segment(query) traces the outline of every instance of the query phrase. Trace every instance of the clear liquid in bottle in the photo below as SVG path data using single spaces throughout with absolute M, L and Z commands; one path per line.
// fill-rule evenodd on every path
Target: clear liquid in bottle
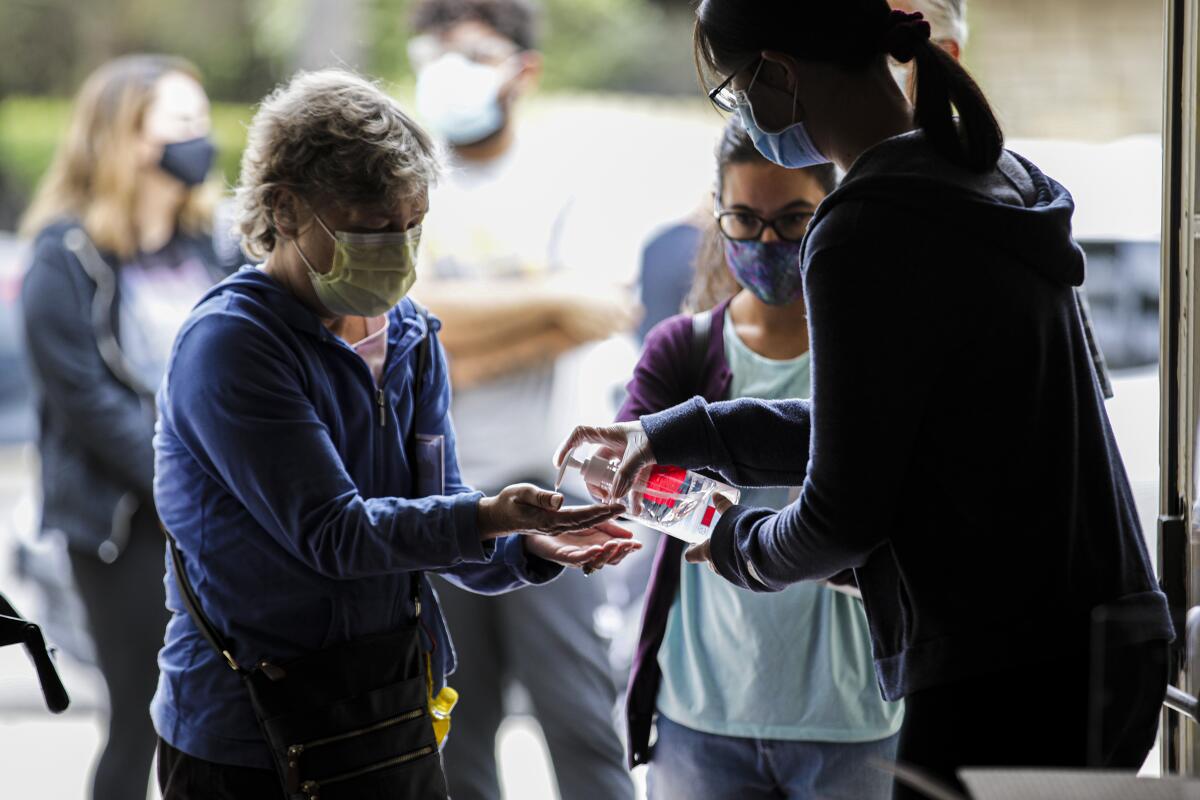
M 646 478 L 636 483 L 625 496 L 615 499 L 627 506 L 625 517 L 690 543 L 697 543 L 709 538 L 718 515 L 712 498 L 718 492 L 735 504 L 740 500 L 740 490 L 697 473 L 672 466 L 659 465 L 654 467 Z M 606 456 L 598 450 L 590 455 L 579 457 L 573 449 L 567 455 L 560 469 L 556 486 L 561 484 L 568 468 L 578 470 L 592 497 L 600 502 L 606 500 L 621 459 Z

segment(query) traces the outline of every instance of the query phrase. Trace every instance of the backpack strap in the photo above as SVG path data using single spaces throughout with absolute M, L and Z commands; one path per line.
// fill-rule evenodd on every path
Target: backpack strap
M 414 377 L 414 398 L 420 397 L 425 375 L 428 368 L 432 349 L 432 336 L 430 312 L 421 304 L 410 298 L 413 307 L 425 323 L 427 332 L 418 345 L 416 369 Z M 415 425 L 413 431 L 410 432 L 410 436 L 415 437 Z
M 692 315 L 692 337 L 689 355 L 689 376 L 692 385 L 698 389 L 702 386 L 705 372 L 705 363 L 711 335 L 713 312 L 709 309 Z

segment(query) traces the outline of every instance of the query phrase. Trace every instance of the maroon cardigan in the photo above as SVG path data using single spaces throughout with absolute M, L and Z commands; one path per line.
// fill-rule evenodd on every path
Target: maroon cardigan
M 619 421 L 629 421 L 673 407 L 698 395 L 711 402 L 727 399 L 733 376 L 725 355 L 723 329 L 728 300 L 713 310 L 709 339 L 701 375 L 692 374 L 693 323 L 691 315 L 678 315 L 665 320 L 650 331 L 646 338 L 642 354 L 627 389 L 629 395 L 616 416 Z M 649 761 L 649 741 L 661 678 L 657 654 L 664 638 L 669 613 L 678 591 L 684 542 L 665 535 L 660 538 L 646 594 L 641 629 L 632 667 L 626 701 L 629 768 Z

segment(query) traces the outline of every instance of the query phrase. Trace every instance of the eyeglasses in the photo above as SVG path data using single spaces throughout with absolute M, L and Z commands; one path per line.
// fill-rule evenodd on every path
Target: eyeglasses
M 744 96 L 744 92 L 733 89 L 732 83 L 736 76 L 753 65 L 758 64 L 761 70 L 762 56 L 756 56 L 752 61 L 730 74 L 715 88 L 708 92 L 708 98 L 717 108 L 727 113 L 732 113 L 736 112 L 741 101 L 739 97 Z M 756 69 L 750 85 L 752 85 L 757 77 L 758 70 Z
M 411 39 L 408 45 L 408 54 L 410 62 L 416 69 L 420 69 L 448 54 L 455 53 L 479 64 L 493 65 L 501 63 L 520 52 L 520 48 L 508 42 L 490 38 L 453 47 L 446 44 L 438 37 L 430 34 L 426 34 Z
M 771 219 L 766 219 L 746 210 L 722 210 L 718 208 L 714 213 L 722 234 L 731 240 L 740 241 L 759 241 L 767 228 L 771 228 L 782 241 L 797 242 L 802 240 L 814 215 L 812 211 L 787 212 Z

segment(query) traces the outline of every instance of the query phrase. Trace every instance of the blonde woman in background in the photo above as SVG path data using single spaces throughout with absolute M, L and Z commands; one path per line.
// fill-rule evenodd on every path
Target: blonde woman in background
M 175 334 L 193 304 L 222 276 L 211 235 L 211 193 L 204 184 L 214 158 L 208 101 L 195 68 L 181 59 L 157 55 L 129 55 L 104 64 L 87 79 L 74 103 L 70 127 L 23 220 L 20 232 L 33 240 L 33 253 L 22 291 L 23 317 L 38 406 L 42 481 L 41 529 L 61 531 L 67 540 L 74 577 L 85 606 L 99 664 L 108 688 L 110 710 L 107 740 L 94 771 L 94 800 L 124 800 L 145 797 L 156 740 L 148 710 L 157 680 L 156 657 L 167 618 L 163 605 L 164 546 L 152 497 L 154 398 Z

